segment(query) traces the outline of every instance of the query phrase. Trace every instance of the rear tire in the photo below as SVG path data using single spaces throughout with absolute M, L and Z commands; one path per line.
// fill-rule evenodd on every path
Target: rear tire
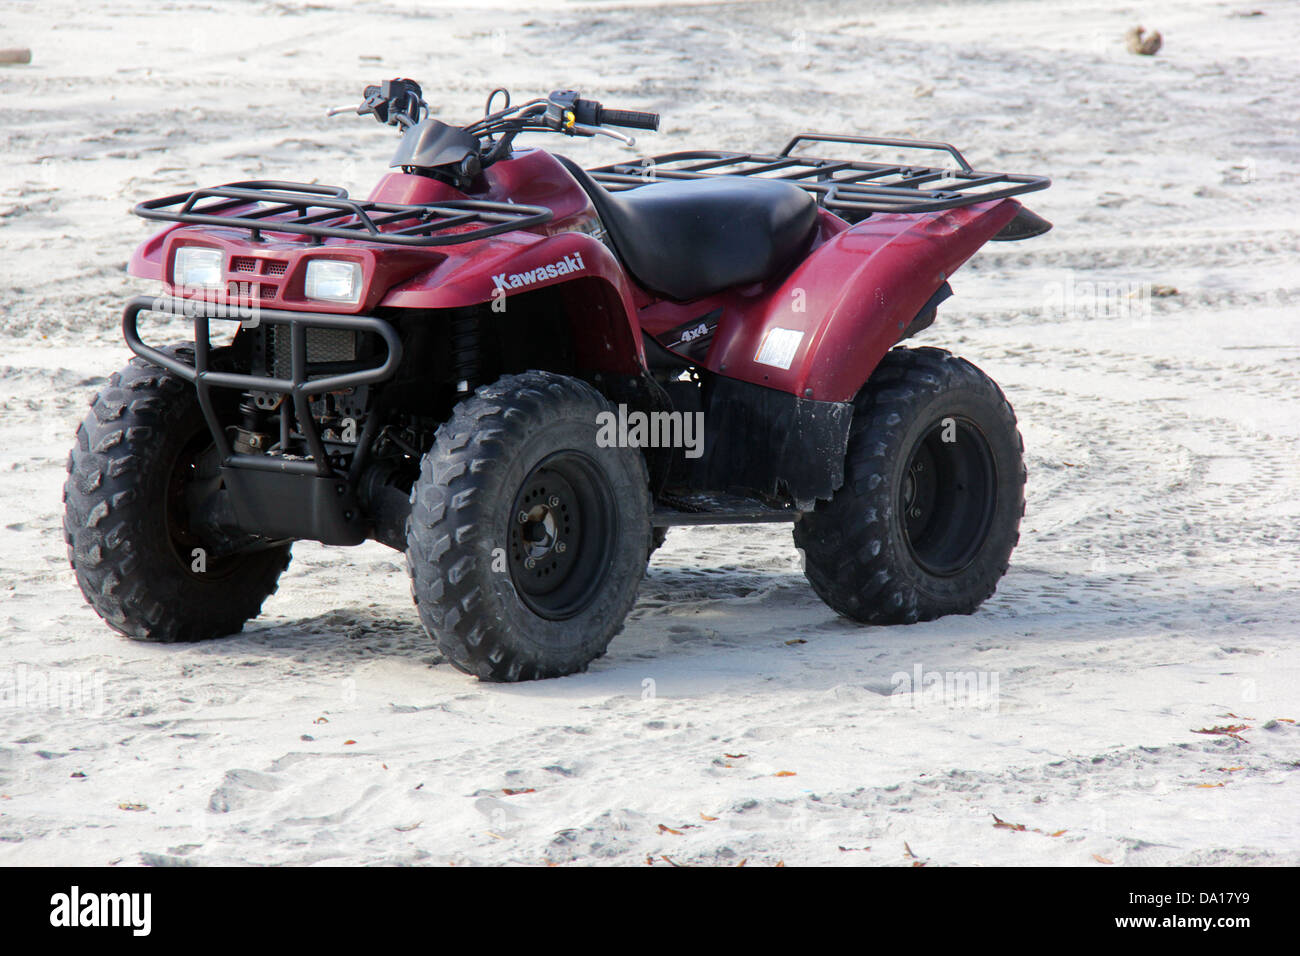
M 460 403 L 438 432 L 412 491 L 412 510 L 407 526 L 407 556 L 413 595 L 425 628 L 454 666 L 483 680 L 510 681 L 557 677 L 585 670 L 620 630 L 636 598 L 651 542 L 649 481 L 644 459 L 638 449 L 597 446 L 598 415 L 613 409 L 600 394 L 580 380 L 534 371 L 504 377 Z
M 857 398 L 847 451 L 844 486 L 796 524 L 793 538 L 805 557 L 805 574 L 815 590 L 831 608 L 853 620 L 871 624 L 903 624 L 974 612 L 993 592 L 1008 567 L 1024 511 L 1023 445 L 1012 409 L 997 385 L 972 364 L 935 347 L 889 351 Z
M 93 400 L 91 410 L 78 429 L 64 489 L 64 530 L 69 559 L 86 600 L 110 626 L 134 640 L 161 642 L 196 641 L 237 632 L 258 613 L 291 559 L 287 543 L 222 559 L 203 557 L 203 571 L 196 571 L 196 546 L 214 555 L 219 551 L 194 531 L 186 520 L 184 487 L 200 478 L 203 457 L 214 451 L 193 385 L 136 357 Z M 167 351 L 190 361 L 193 349 L 175 345 Z

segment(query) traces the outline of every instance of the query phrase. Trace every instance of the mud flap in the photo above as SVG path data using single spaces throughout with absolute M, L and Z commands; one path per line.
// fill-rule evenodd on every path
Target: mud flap
M 991 241 L 1017 241 L 1035 237 L 1044 234 L 1052 228 L 1052 223 L 1027 208 L 1022 208 L 1018 213 L 1003 229 L 993 236 Z
M 828 499 L 843 484 L 845 456 L 852 416 L 852 404 L 804 399 L 782 391 L 720 377 L 710 383 L 705 414 L 705 452 L 695 464 L 690 484 L 702 490 L 723 491 L 739 487 L 774 496 L 783 490 L 793 498 L 800 510 L 810 510 L 818 499 Z

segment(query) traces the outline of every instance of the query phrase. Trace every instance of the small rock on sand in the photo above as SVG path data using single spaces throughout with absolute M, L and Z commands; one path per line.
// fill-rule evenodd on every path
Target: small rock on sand
M 1153 30 L 1148 32 L 1141 26 L 1135 26 L 1126 32 L 1126 46 L 1131 53 L 1150 56 L 1155 54 L 1162 48 L 1162 37 L 1159 31 Z

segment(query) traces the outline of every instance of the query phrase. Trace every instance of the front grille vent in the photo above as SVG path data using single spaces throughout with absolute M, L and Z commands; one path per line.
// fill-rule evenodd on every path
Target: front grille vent
M 307 328 L 305 333 L 306 339 L 306 356 L 308 364 L 336 363 L 356 361 L 357 356 L 356 332 L 343 329 Z M 292 378 L 291 331 L 288 326 L 274 325 L 268 327 L 268 363 L 275 378 Z

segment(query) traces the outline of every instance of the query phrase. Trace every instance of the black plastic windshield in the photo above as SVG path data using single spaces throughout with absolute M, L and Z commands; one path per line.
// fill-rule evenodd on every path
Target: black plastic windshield
M 390 167 L 411 167 L 425 169 L 459 164 L 468 156 L 478 154 L 479 142 L 477 138 L 461 129 L 433 119 L 427 119 L 407 128 L 390 163 Z

